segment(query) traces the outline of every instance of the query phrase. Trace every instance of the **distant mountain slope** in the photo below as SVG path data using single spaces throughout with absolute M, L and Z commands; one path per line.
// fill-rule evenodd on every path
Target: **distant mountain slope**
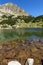
M 3 28 L 9 27 L 9 24 L 11 28 L 13 28 L 17 27 L 17 26 L 21 28 L 26 27 L 24 28 L 28 27 L 31 28 L 29 27 L 33 28 L 31 27 L 35 28 L 33 27 L 38 28 L 42 28 L 43 26 L 43 15 L 38 16 L 36 17 L 32 17 L 34 16 L 30 15 L 27 13 L 22 9 L 16 5 L 12 3 L 5 3 L 7 4 L 0 5 L 0 29 Z M 16 26 L 15 27 L 15 25 L 16 25 Z
M 32 22 L 43 22 L 43 15 L 42 15 L 35 17 L 34 21 Z
M 7 14 L 18 15 L 27 15 L 25 16 L 29 15 L 22 9 L 16 5 L 12 3 L 5 3 L 7 4 L 0 5 L 0 13 L 1 11 L 0 15 L 3 14 Z M 3 13 L 2 14 L 2 12 L 3 12 Z

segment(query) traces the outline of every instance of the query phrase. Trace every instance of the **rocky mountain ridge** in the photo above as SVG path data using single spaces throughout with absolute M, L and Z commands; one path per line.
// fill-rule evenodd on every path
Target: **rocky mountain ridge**
M 12 15 L 17 15 L 15 16 L 22 15 L 28 16 L 28 14 L 22 9 L 16 5 L 12 3 L 5 3 L 7 4 L 0 5 L 0 16 L 7 14 Z

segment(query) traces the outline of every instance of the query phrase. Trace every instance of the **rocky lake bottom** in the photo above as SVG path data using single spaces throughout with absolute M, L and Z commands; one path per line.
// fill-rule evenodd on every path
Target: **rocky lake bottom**
M 23 65 L 25 65 L 26 60 L 29 58 L 33 58 L 34 60 L 34 65 L 42 65 L 43 57 L 43 30 L 39 30 L 39 29 L 36 31 L 33 30 L 31 33 L 31 31 L 27 31 L 26 29 L 26 32 L 23 28 L 23 30 L 19 29 L 21 30 L 15 29 L 17 30 L 0 30 L 0 65 L 8 65 L 8 62 L 11 61 L 17 60 Z M 9 33 L 9 31 L 10 31 L 10 32 Z M 34 31 L 34 32 L 33 33 L 33 31 Z M 36 33 L 37 32 L 39 33 Z

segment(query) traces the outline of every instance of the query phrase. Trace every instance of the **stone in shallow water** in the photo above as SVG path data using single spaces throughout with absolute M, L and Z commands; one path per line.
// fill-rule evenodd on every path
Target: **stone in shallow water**
M 34 59 L 32 58 L 28 58 L 25 65 L 33 65 L 34 61 Z
M 11 61 L 7 64 L 10 65 L 20 65 L 22 64 L 17 61 Z

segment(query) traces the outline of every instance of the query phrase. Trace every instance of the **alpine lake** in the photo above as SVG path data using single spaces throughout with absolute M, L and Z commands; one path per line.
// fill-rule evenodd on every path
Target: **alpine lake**
M 27 39 L 31 40 L 36 39 L 43 40 L 43 28 L 18 28 L 16 29 L 1 29 L 0 32 L 0 42 L 6 41 L 10 41 L 13 40 L 11 41 L 20 40 L 27 40 Z

